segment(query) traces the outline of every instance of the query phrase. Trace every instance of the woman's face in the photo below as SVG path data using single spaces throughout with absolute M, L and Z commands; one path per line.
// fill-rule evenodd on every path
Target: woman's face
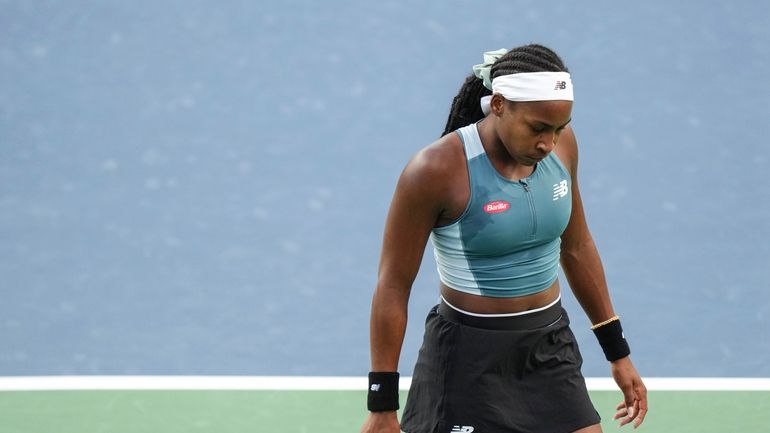
M 572 101 L 549 101 L 515 102 L 507 101 L 502 96 L 496 95 L 494 97 L 502 100 L 496 104 L 499 110 L 493 110 L 498 117 L 497 128 L 497 133 L 503 145 L 513 159 L 524 165 L 531 166 L 543 159 L 555 148 L 561 133 L 571 119 Z

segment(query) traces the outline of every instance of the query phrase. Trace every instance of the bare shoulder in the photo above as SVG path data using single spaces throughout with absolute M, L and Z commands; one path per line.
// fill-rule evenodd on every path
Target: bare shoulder
M 558 144 L 554 150 L 561 161 L 569 170 L 573 176 L 575 175 L 578 159 L 578 149 L 577 140 L 571 126 L 567 125 L 558 140 Z
M 465 167 L 465 155 L 461 140 L 457 134 L 452 133 L 444 136 L 422 149 L 413 156 L 407 164 L 400 177 L 397 185 L 393 203 L 410 214 L 414 218 L 426 211 L 425 217 L 431 221 L 431 225 L 440 224 L 458 214 L 457 209 L 464 208 L 468 195 L 468 176 Z
M 401 176 L 400 183 L 428 190 L 434 194 L 440 193 L 444 188 L 451 188 L 452 180 L 465 163 L 465 157 L 461 140 L 457 134 L 451 133 L 444 136 L 417 152 L 407 164 Z

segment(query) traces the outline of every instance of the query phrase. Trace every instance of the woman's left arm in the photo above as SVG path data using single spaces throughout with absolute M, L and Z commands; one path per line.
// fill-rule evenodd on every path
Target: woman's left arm
M 569 285 L 578 301 L 593 324 L 601 323 L 615 316 L 611 301 L 601 260 L 587 224 L 578 185 L 577 167 L 578 163 L 578 150 L 576 140 L 573 131 L 568 125 L 559 138 L 556 154 L 571 173 L 572 213 L 568 225 L 561 237 L 561 264 Z M 636 429 L 643 421 L 647 412 L 647 390 L 628 355 L 611 362 L 612 375 L 624 395 L 624 401 L 617 405 L 615 419 L 622 418 L 620 426 L 633 422 Z

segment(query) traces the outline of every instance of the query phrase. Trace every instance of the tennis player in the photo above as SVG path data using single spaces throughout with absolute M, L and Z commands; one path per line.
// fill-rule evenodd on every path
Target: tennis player
M 629 347 L 612 305 L 600 258 L 585 219 L 578 184 L 578 147 L 570 125 L 574 96 L 572 78 L 558 55 L 542 45 L 531 45 L 485 53 L 483 63 L 476 66 L 454 99 L 443 137 L 418 152 L 407 164 L 398 182 L 386 222 L 377 286 L 373 297 L 371 317 L 371 370 L 369 377 L 368 406 L 370 413 L 361 431 L 365 433 L 424 433 L 601 432 L 600 418 L 590 400 L 581 371 L 582 358 L 562 305 L 557 273 L 560 263 L 572 291 L 592 323 L 614 379 L 624 395 L 614 418 L 638 428 L 647 413 L 647 391 L 631 360 Z M 440 282 L 440 301 L 427 315 L 425 333 L 400 425 L 398 419 L 398 363 L 406 326 L 409 294 L 429 238 L 433 245 Z

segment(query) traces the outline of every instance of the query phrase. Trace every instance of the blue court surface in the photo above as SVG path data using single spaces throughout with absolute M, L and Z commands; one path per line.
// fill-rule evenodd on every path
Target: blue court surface
M 770 248 L 770 146 L 765 144 L 770 68 L 770 3 L 759 1 L 718 3 L 653 1 L 620 5 L 616 2 L 458 1 L 239 1 L 33 2 L 0 0 L 0 348 L 0 377 L 56 376 L 309 376 L 362 377 L 369 370 L 368 317 L 385 216 L 396 178 L 411 155 L 441 134 L 453 96 L 483 52 L 537 41 L 556 49 L 572 72 L 576 96 L 572 123 L 581 149 L 580 186 L 590 226 L 601 253 L 616 310 L 622 318 L 639 373 L 649 378 L 769 378 L 770 370 Z M 402 375 L 410 376 L 422 335 L 423 317 L 438 298 L 435 267 L 429 247 L 410 300 L 410 320 L 401 360 Z M 610 372 L 586 320 L 563 279 L 564 301 L 583 354 L 585 376 L 605 379 Z

